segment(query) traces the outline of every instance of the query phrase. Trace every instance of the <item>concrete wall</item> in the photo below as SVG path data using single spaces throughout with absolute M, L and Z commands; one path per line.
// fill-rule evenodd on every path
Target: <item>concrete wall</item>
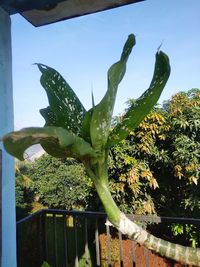
M 2 174 L 2 250 L 1 267 L 16 267 L 16 234 L 15 211 L 15 189 L 14 166 L 14 159 L 10 156 L 3 150 L 2 157 L 3 155 Z M 1 136 L 13 130 L 13 104 L 12 81 L 12 65 L 11 42 L 11 23 L 10 18 L 7 13 L 0 8 L 0 136 Z M 0 143 L 0 149 L 2 149 L 2 143 Z

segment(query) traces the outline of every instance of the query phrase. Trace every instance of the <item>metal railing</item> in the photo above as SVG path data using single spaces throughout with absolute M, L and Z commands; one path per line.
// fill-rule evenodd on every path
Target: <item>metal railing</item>
M 44 209 L 17 222 L 17 241 L 18 249 L 17 253 L 18 259 L 18 267 L 41 267 L 43 261 L 47 261 L 51 267 L 83 267 L 87 266 L 108 267 L 114 266 L 127 267 L 131 266 L 138 267 L 156 267 L 156 257 L 164 262 L 159 266 L 174 266 L 171 261 L 164 259 L 131 241 L 126 239 L 122 234 L 106 223 L 107 218 L 105 213 L 55 210 L 53 209 Z M 149 223 L 157 225 L 161 223 L 168 224 L 177 223 L 186 225 L 187 224 L 195 225 L 200 228 L 200 219 L 177 218 L 136 215 L 126 215 L 132 220 L 145 224 Z

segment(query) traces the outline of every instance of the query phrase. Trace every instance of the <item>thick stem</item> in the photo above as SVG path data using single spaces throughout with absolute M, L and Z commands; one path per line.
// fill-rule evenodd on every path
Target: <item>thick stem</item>
M 162 256 L 166 257 L 185 264 L 190 264 L 196 266 L 200 266 L 200 249 L 193 248 L 180 245 L 172 243 L 156 237 L 150 234 L 145 230 L 140 227 L 130 220 L 122 213 L 121 214 L 120 225 L 117 229 L 126 235 L 131 239 L 148 248 L 149 249 L 154 251 L 158 253 Z
M 107 183 L 102 182 L 96 179 L 95 178 L 94 182 L 97 192 L 102 203 L 106 213 L 108 216 L 109 221 L 117 227 L 119 227 L 120 219 L 120 211 L 113 199 L 109 190 Z
M 108 184 L 108 176 L 107 167 L 105 164 L 99 165 L 101 164 L 97 165 L 93 168 L 93 170 L 85 164 L 87 173 L 91 178 L 92 179 L 96 189 L 99 197 L 102 203 L 106 213 L 108 216 L 109 221 L 117 227 L 119 226 L 120 218 L 120 211 L 113 199 L 110 192 Z

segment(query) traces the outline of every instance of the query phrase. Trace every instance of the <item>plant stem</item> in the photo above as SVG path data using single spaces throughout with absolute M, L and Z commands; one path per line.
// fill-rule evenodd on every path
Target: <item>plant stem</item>
M 113 199 L 109 190 L 107 183 L 106 184 L 103 182 L 97 179 L 95 179 L 94 182 L 97 192 L 102 203 L 106 213 L 107 213 L 109 221 L 114 225 L 117 227 L 119 227 L 120 217 L 121 212 L 120 211 Z
M 104 164 L 98 164 L 94 166 L 93 171 L 90 166 L 85 165 L 87 173 L 93 181 L 99 197 L 102 203 L 106 213 L 110 222 L 117 227 L 119 227 L 120 217 L 121 212 L 120 211 L 113 199 L 110 192 L 108 182 L 108 175 L 107 166 L 104 162 Z

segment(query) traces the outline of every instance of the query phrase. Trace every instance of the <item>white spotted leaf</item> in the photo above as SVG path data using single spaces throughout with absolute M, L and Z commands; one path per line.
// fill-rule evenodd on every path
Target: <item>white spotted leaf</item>
M 122 79 L 125 73 L 126 69 L 126 64 L 129 56 L 135 43 L 135 37 L 132 33 L 128 38 L 125 44 L 119 61 L 112 65 L 108 71 L 108 87 L 107 91 L 105 95 L 98 105 L 93 108 L 93 112 L 91 120 L 90 128 L 90 132 L 92 145 L 96 151 L 102 151 L 106 145 L 109 133 L 112 117 L 115 102 L 118 86 Z
M 55 118 L 56 124 L 54 124 L 50 121 L 50 117 L 48 117 L 48 122 L 45 123 L 48 125 L 56 125 L 64 128 L 77 134 L 79 134 L 81 129 L 83 117 L 84 117 L 85 109 L 80 101 L 72 89 L 62 76 L 54 69 L 42 64 L 37 64 L 38 67 L 42 74 L 40 80 L 41 84 L 44 88 L 47 94 L 49 102 L 50 109 L 52 113 Z M 44 117 L 46 118 L 47 113 Z
M 166 84 L 170 74 L 170 68 L 169 59 L 167 55 L 161 51 L 156 52 L 156 59 L 153 77 L 149 88 L 143 93 L 141 97 L 134 101 L 126 113 L 123 117 L 122 121 L 118 123 L 110 134 L 108 140 L 107 147 L 111 147 L 127 137 L 129 133 L 137 127 L 138 127 L 140 123 L 147 115 L 155 105 L 157 102 Z
M 41 109 L 40 108 L 40 113 L 43 117 L 45 120 L 45 126 L 59 126 L 59 121 L 58 121 L 56 116 L 52 110 L 51 109 L 49 105 L 48 107 Z

